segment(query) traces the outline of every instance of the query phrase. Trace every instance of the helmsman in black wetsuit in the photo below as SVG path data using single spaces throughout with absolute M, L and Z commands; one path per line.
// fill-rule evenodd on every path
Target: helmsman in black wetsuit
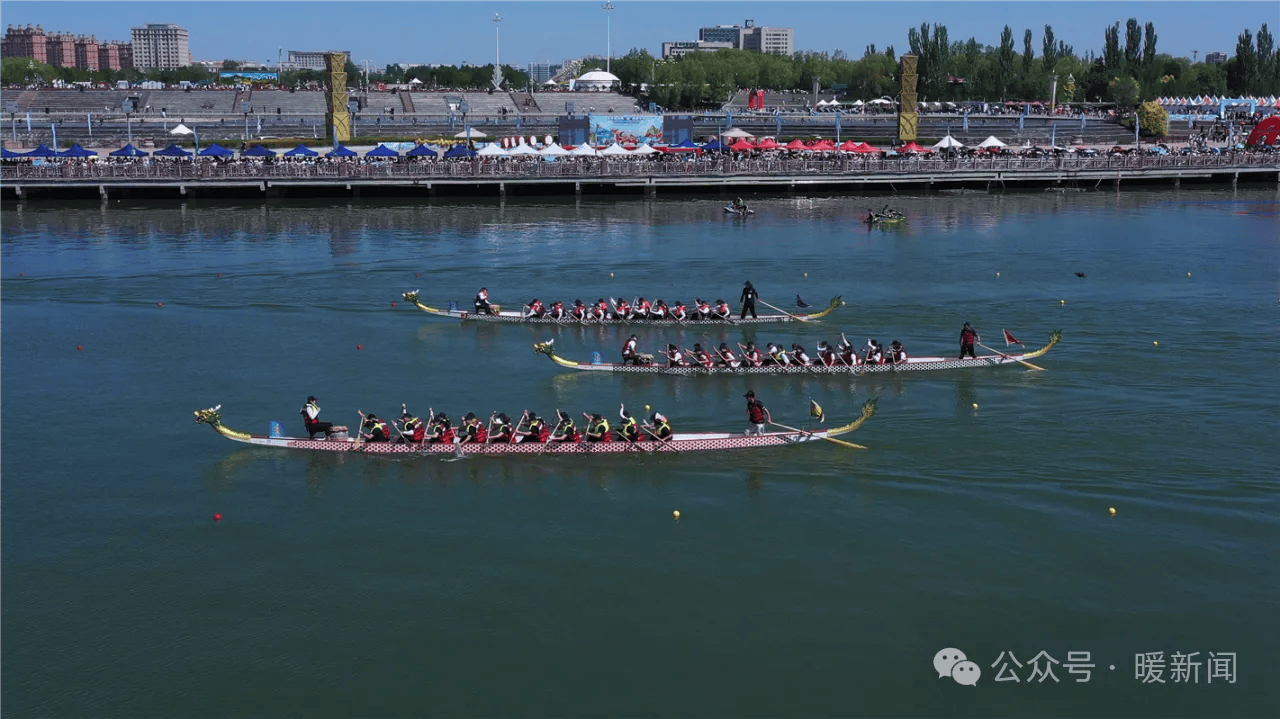
M 757 318 L 755 306 L 755 302 L 758 297 L 758 294 L 750 281 L 745 281 L 740 301 L 742 302 L 742 308 L 740 314 L 740 319 L 745 319 L 747 313 L 750 312 L 753 318 Z

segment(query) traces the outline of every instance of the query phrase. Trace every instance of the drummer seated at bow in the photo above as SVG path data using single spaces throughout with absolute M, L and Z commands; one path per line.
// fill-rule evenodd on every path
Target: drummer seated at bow
M 406 405 L 402 404 L 402 413 L 400 420 L 402 428 L 397 443 L 414 443 L 418 444 L 423 443 L 426 437 L 426 428 L 424 423 L 418 418 L 408 412 Z
M 638 340 L 637 335 L 633 334 L 624 344 L 621 351 L 623 364 L 628 364 L 639 365 L 642 363 L 638 349 Z
M 368 442 L 390 442 L 390 429 L 388 425 L 374 414 L 370 414 L 365 417 L 360 434 L 361 438 Z
M 712 312 L 713 318 L 721 320 L 729 320 L 731 317 L 731 310 L 728 304 L 722 299 L 718 299 Z
M 517 431 L 515 441 L 517 442 L 536 443 L 545 443 L 549 441 L 550 431 L 546 422 L 535 414 L 526 410 L 525 415 L 527 422 L 526 429 Z
M 717 357 L 717 366 L 736 368 L 740 366 L 739 360 L 725 342 L 722 342 L 716 351 Z
M 626 320 L 630 318 L 631 314 L 631 305 L 623 298 L 619 297 L 614 304 L 614 309 L 611 316 L 616 320 Z
M 645 436 L 642 431 L 638 423 L 625 408 L 625 406 L 620 409 L 620 425 L 617 430 L 620 440 L 628 442 L 636 442 L 644 440 Z
M 638 297 L 632 309 L 631 319 L 640 320 L 650 318 L 650 314 L 651 304 L 643 297 Z
M 563 303 L 557 300 L 551 307 L 548 313 L 548 315 L 551 319 L 560 320 L 565 317 L 565 311 Z
M 694 363 L 701 367 L 708 368 L 713 367 L 713 361 L 709 353 L 701 347 L 700 343 L 695 343 L 692 355 Z
M 668 419 L 660 413 L 655 412 L 649 418 L 650 422 L 649 427 L 654 437 L 660 441 L 671 441 L 673 433 L 671 425 Z
M 663 355 L 668 359 L 668 367 L 681 367 L 688 366 L 684 356 L 678 348 L 673 344 L 669 344 Z
M 574 305 L 571 310 L 571 316 L 578 321 L 584 321 L 588 315 L 588 311 L 583 302 L 579 299 L 574 301 Z
M 583 415 L 588 421 L 587 432 L 586 430 L 585 437 L 588 442 L 608 442 L 612 441 L 612 437 L 608 421 L 600 414 L 593 414 L 589 415 L 584 412 Z
M 542 318 L 547 314 L 544 306 L 540 299 L 534 298 L 527 306 L 527 312 L 526 317 L 538 318 Z
M 487 288 L 482 287 L 477 294 L 474 300 L 475 313 L 481 314 L 492 315 L 494 312 L 488 300 L 489 296 Z
M 487 429 L 476 417 L 474 413 L 468 412 L 464 417 L 462 423 L 458 428 L 455 443 L 459 444 L 468 443 L 485 443 L 487 438 Z
M 493 431 L 489 433 L 488 440 L 491 443 L 511 443 L 515 436 L 515 429 L 511 422 L 509 416 L 504 413 L 498 413 L 491 415 L 490 424 Z
M 898 340 L 894 340 L 890 346 L 890 361 L 895 364 L 900 363 L 906 363 L 909 358 L 904 346 Z
M 745 346 L 738 344 L 742 352 L 742 364 L 748 367 L 761 367 L 765 361 L 759 350 L 752 342 L 748 342 Z
M 574 421 L 569 414 L 561 410 L 557 409 L 558 423 L 549 436 L 549 441 L 554 442 L 581 442 L 581 435 L 576 428 Z
M 690 317 L 685 305 L 678 300 L 670 312 L 671 318 L 677 321 L 685 321 Z
M 701 321 L 711 319 L 712 315 L 712 311 L 709 303 L 699 298 L 695 298 L 694 310 L 692 314 L 692 319 Z
M 447 414 L 442 413 L 438 415 L 434 415 L 427 428 L 427 441 L 430 443 L 442 443 L 447 444 L 452 443 L 455 438 L 455 433 L 450 420 Z

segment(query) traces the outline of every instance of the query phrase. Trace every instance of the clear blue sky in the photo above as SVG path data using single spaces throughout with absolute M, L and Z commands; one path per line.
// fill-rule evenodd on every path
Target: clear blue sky
M 5 0 L 0 6 L 0 24 L 42 24 L 46 30 L 96 35 L 99 40 L 130 40 L 130 27 L 151 22 L 172 22 L 187 28 L 194 60 L 276 60 L 278 50 L 351 50 L 356 62 L 423 64 L 487 64 L 494 59 L 494 13 L 501 14 L 501 55 L 503 63 L 522 66 L 531 61 L 554 61 L 606 52 L 606 19 L 601 0 L 589 2 L 388 2 L 365 0 L 176 2 L 78 2 Z M 1099 52 L 1105 25 L 1132 17 L 1156 23 L 1159 51 L 1190 58 L 1192 50 L 1234 53 L 1237 35 L 1246 27 L 1255 32 L 1261 23 L 1277 24 L 1277 2 L 1063 2 L 1044 0 L 1029 2 L 738 2 L 614 0 L 611 25 L 612 51 L 617 57 L 638 46 L 657 55 L 664 40 L 696 40 L 699 26 L 739 23 L 750 17 L 760 26 L 794 27 L 796 50 L 842 51 L 859 58 L 866 44 L 893 45 L 899 54 L 907 48 L 906 30 L 925 22 L 946 24 L 952 41 L 975 37 L 984 44 L 997 45 L 1003 24 L 1010 24 L 1020 53 L 1024 29 L 1031 28 L 1038 57 L 1044 24 L 1052 24 L 1056 37 L 1074 46 L 1078 55 L 1089 49 Z

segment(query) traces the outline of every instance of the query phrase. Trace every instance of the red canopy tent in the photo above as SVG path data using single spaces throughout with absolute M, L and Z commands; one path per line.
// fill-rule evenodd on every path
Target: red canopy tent
M 859 144 L 853 151 L 857 153 L 883 153 L 883 151 L 872 146 L 865 142 Z
M 818 151 L 834 151 L 836 147 L 833 141 L 823 139 L 815 143 L 814 144 L 811 149 Z
M 786 145 L 784 149 L 796 151 L 800 150 L 804 150 L 808 149 L 801 140 L 795 139 Z
M 838 147 L 839 150 L 845 152 L 857 152 L 858 143 L 854 143 L 853 141 L 846 141 Z
M 761 150 L 774 149 L 778 149 L 782 147 L 773 138 L 765 138 L 759 142 L 756 148 Z
M 745 151 L 757 149 L 755 145 L 747 142 L 745 137 L 730 145 L 728 149 L 735 151 Z
M 896 149 L 900 154 L 910 154 L 912 153 L 927 154 L 932 151 L 919 145 L 913 141 L 903 146 Z

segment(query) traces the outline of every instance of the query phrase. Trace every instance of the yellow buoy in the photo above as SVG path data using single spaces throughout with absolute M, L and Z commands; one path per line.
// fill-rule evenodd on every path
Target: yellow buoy
M 1063 305 L 1065 305 L 1065 300 L 1060 300 L 1060 304 Z
M 1153 345 L 1156 346 L 1158 346 L 1158 341 L 1153 341 Z
M 972 408 L 976 410 L 977 408 L 978 410 L 979 406 L 977 403 L 973 403 L 972 406 Z
M 996 276 L 998 277 L 1000 276 L 1000 272 L 996 272 Z
M 1110 507 L 1108 511 L 1109 516 L 1116 516 L 1117 512 L 1117 511 L 1114 507 Z
M 1189 272 L 1187 273 L 1187 277 L 1191 277 L 1193 273 Z
M 611 279 L 614 278 L 614 272 L 613 274 L 611 271 L 610 276 Z
M 680 512 L 679 510 L 675 510 L 674 512 L 673 510 L 673 518 L 677 520 L 680 519 Z
M 804 277 L 806 278 L 808 277 L 808 273 L 806 273 L 808 272 L 804 273 Z

